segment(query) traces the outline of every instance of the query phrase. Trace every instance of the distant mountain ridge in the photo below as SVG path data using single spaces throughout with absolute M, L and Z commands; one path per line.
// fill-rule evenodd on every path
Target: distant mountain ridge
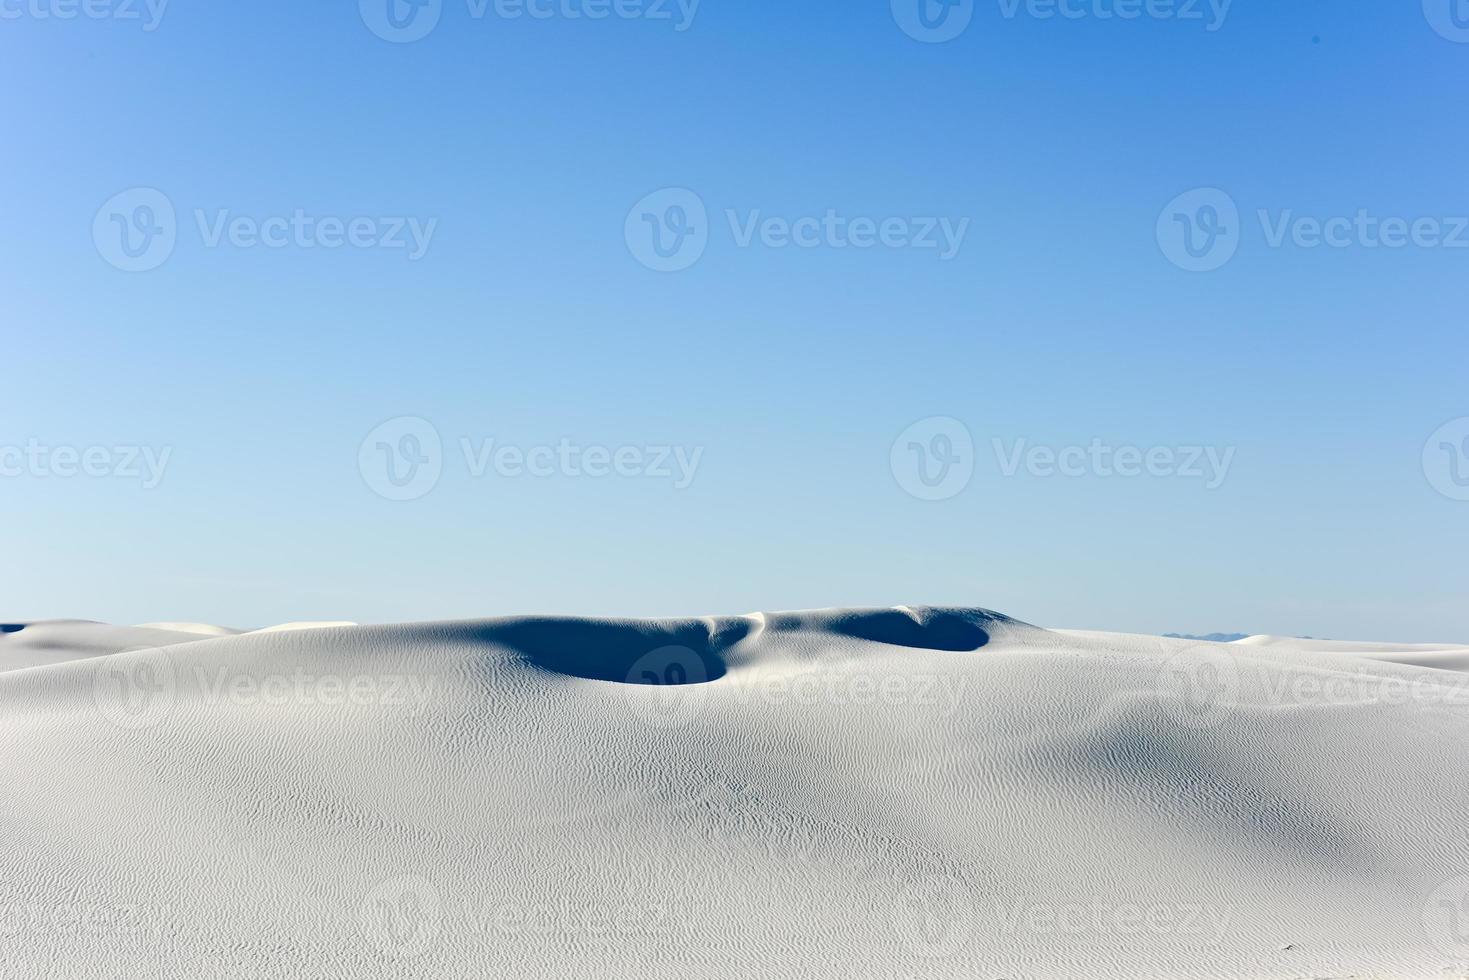
M 1239 633 L 1213 633 L 1201 635 L 1174 633 L 1165 633 L 1164 637 L 1190 640 L 1228 643 L 1244 639 L 1253 634 Z

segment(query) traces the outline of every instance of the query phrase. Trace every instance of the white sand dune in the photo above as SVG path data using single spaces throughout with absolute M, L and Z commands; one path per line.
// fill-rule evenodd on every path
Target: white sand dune
M 1317 652 L 1347 654 L 1365 659 L 1464 672 L 1469 672 L 1469 647 L 1444 644 L 1414 644 L 1305 640 L 1259 635 L 1236 642 L 1245 645 L 1268 648 L 1280 647 Z
M 31 667 L 116 654 L 128 650 L 147 649 L 197 640 L 197 635 L 173 629 L 163 624 L 148 624 L 140 626 L 116 626 L 85 620 L 55 620 L 25 624 L 10 624 L 0 627 L 0 673 Z
M 0 636 L 0 977 L 629 977 L 1300 978 L 1469 977 L 1469 770 L 1464 761 L 1469 712 L 1463 648 L 1336 645 L 1278 639 L 1222 644 L 1037 628 L 981 610 L 901 608 L 647 622 L 535 618 L 229 634 L 71 622 L 9 627 Z
M 115 626 L 87 620 L 52 620 L 23 624 L 7 624 L 0 628 L 0 673 L 35 666 L 193 642 L 205 637 L 237 636 L 249 632 L 264 633 L 352 626 L 357 624 L 343 621 L 302 622 L 277 625 L 254 631 L 246 631 L 204 623 L 184 622 L 147 623 L 134 626 Z

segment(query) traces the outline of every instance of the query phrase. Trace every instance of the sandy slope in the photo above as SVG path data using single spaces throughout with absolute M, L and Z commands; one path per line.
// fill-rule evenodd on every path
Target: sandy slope
M 1463 650 L 1249 640 L 1227 645 L 1036 628 L 977 610 L 900 609 L 748 616 L 660 623 L 530 619 L 212 635 L 151 627 L 40 623 L 0 634 L 0 977 L 331 976 L 1178 978 L 1469 977 L 1468 691 Z

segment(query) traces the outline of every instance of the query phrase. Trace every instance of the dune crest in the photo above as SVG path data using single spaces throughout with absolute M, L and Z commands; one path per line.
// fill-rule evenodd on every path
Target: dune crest
M 134 628 L 143 629 L 154 629 L 210 636 L 221 636 L 234 635 L 245 631 L 212 624 L 195 622 L 157 622 L 140 624 Z
M 422 627 L 423 635 L 511 650 L 525 663 L 546 672 L 584 679 L 635 684 L 676 685 L 714 681 L 726 675 L 733 663 L 756 660 L 760 652 L 801 643 L 837 647 L 854 639 L 890 646 L 959 652 L 978 650 L 990 640 L 986 628 L 998 624 L 1022 625 L 1001 615 L 984 610 L 897 607 L 889 609 L 834 609 L 698 619 L 642 620 L 590 619 L 567 617 L 520 617 Z M 757 638 L 765 644 L 760 650 L 749 646 Z
M 360 624 L 350 621 L 342 621 L 326 620 L 324 621 L 302 621 L 279 624 L 251 631 L 255 633 L 268 633 L 320 629 L 332 629 L 346 627 L 353 627 Z

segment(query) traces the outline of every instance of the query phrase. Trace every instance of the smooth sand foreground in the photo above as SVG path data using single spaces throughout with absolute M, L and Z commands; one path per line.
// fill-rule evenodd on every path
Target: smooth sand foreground
M 898 607 L 650 622 L 538 618 L 242 632 L 186 622 L 123 627 L 76 621 L 6 625 L 0 645 L 0 977 L 649 977 L 1280 978 L 1469 976 L 1469 686 L 1468 649 L 1253 638 L 1230 645 L 1036 628 L 983 610 Z

